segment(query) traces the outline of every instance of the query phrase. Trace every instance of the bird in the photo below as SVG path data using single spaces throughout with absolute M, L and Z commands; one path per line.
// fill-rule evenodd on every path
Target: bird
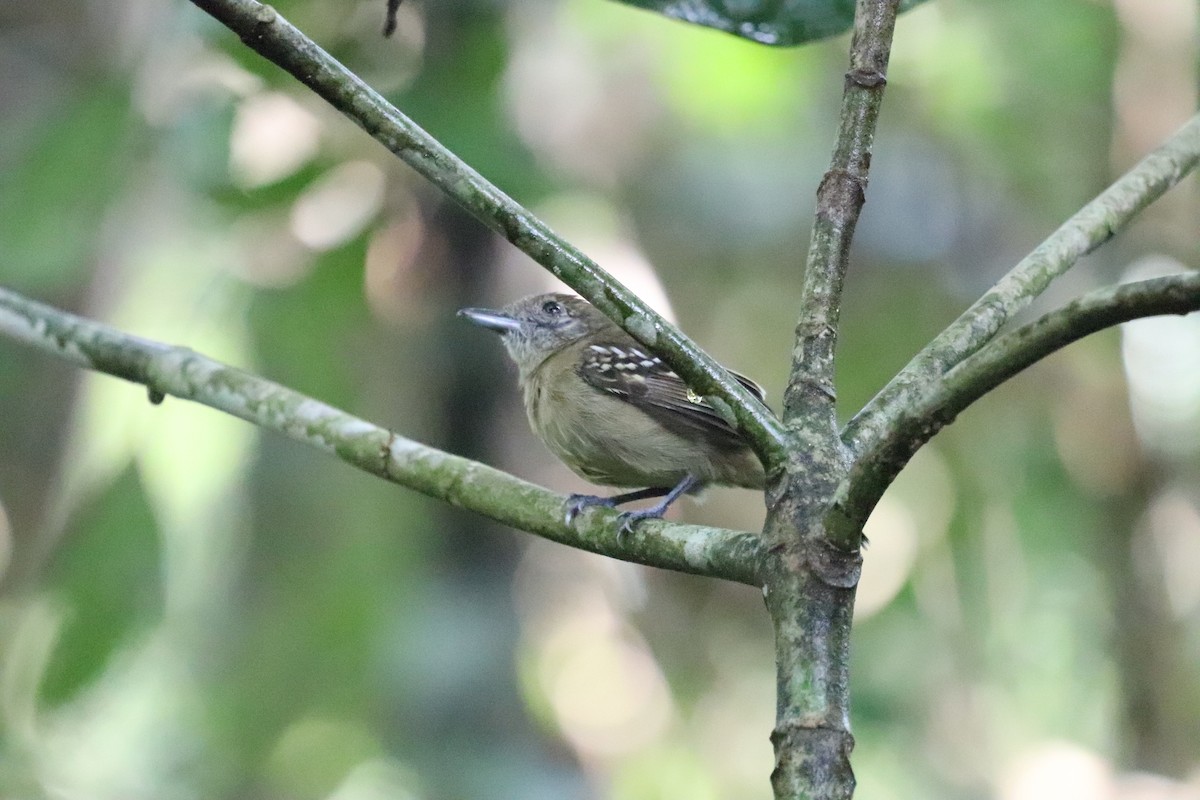
M 588 506 L 614 507 L 637 500 L 663 498 L 649 508 L 621 512 L 618 536 L 629 534 L 642 519 L 660 518 L 679 497 L 714 484 L 762 490 L 766 482 L 762 463 L 729 423 L 659 358 L 581 297 L 562 293 L 544 293 L 523 298 L 499 309 L 463 308 L 458 315 L 499 335 L 516 368 L 530 427 L 547 448 L 579 476 L 595 484 L 636 490 L 607 497 L 587 494 L 570 494 L 564 512 L 568 525 Z M 730 372 L 759 402 L 766 403 L 763 389 L 750 378 Z

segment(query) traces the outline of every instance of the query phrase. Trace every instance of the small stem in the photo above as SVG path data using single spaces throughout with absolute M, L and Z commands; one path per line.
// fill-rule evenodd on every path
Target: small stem
M 254 0 L 191 0 L 197 6 L 231 29 L 251 48 L 298 79 L 485 224 L 582 295 L 636 339 L 661 356 L 699 395 L 715 395 L 729 403 L 742 433 L 770 471 L 784 460 L 785 434 L 779 421 L 707 353 L 581 252 L 557 235 L 544 223 L 476 172 L 270 7 Z
M 1011 377 L 1050 354 L 1094 332 L 1138 318 L 1169 314 L 1186 314 L 1200 310 L 1200 273 L 1188 273 L 1100 289 L 1085 295 L 995 340 L 950 370 L 916 402 L 895 418 L 888 435 L 872 442 L 871 448 L 861 454 L 839 488 L 835 505 L 826 521 L 831 531 L 849 537 L 860 529 L 883 493 L 916 451 L 968 406 Z
M 923 349 L 847 425 L 841 438 L 856 452 L 870 446 L 870 440 L 889 436 L 897 421 L 938 377 L 985 345 L 1011 317 L 1040 295 L 1053 279 L 1067 271 L 1077 260 L 1109 240 L 1140 212 L 1195 168 L 1200 160 L 1200 114 L 1196 115 L 1169 139 L 1068 220 Z
M 0 333 L 74 364 L 147 386 L 152 404 L 167 395 L 201 403 L 333 454 L 358 469 L 551 540 L 591 552 L 646 565 L 759 585 L 760 544 L 754 534 L 713 528 L 648 521 L 639 526 L 636 535 L 621 542 L 617 514 L 610 510 L 591 511 L 569 526 L 563 521 L 566 498 L 487 466 L 417 443 L 280 385 L 206 357 L 191 350 L 143 339 L 28 299 L 0 287 Z
M 840 127 L 830 166 L 818 188 L 816 210 L 806 269 L 790 379 L 784 398 L 784 421 L 801 420 L 810 425 L 835 425 L 834 361 L 843 282 L 848 267 L 850 246 L 865 196 L 876 124 L 882 101 L 898 4 L 898 0 L 859 0 L 843 97 Z

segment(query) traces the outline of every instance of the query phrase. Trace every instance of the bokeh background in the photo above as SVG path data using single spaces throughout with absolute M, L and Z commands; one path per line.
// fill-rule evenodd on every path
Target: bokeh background
M 201 798 L 751 800 L 767 798 L 774 685 L 770 623 L 754 589 L 640 568 L 543 542 L 355 472 L 327 456 L 181 400 L 152 407 L 138 387 L 80 372 L 0 338 L 0 797 L 120 800 Z M 441 197 L 379 146 L 184 0 L 4 0 L 0 27 L 0 284 L 148 337 L 179 343 L 259 373 L 408 435 L 568 492 L 584 488 L 530 437 L 498 342 L 453 318 L 458 306 L 497 304 L 552 285 L 540 269 Z M 1200 793 L 1200 317 L 1145 321 L 1087 339 L 998 389 L 922 450 L 872 517 L 853 653 L 855 764 L 862 798 L 1184 800 Z M 394 39 L 382 40 L 383 0 L 278 0 L 277 8 L 460 155 L 674 317 L 712 353 L 782 395 L 814 192 L 832 146 L 847 39 L 776 51 L 601 0 L 405 0 Z M 868 196 L 848 282 L 838 382 L 843 414 L 860 406 L 930 337 L 1065 218 L 1182 123 L 1197 107 L 1198 5 L 1190 0 L 936 0 L 900 19 Z M 1039 309 L 1112 281 L 1200 267 L 1200 193 L 1193 177 L 1052 288 Z M 730 489 L 684 507 L 683 518 L 754 530 L 762 522 L 762 498 Z

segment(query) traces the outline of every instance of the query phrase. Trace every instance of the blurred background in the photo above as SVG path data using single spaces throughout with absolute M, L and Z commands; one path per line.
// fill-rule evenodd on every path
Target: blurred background
M 181 400 L 151 407 L 139 387 L 81 372 L 0 338 L 0 797 L 134 800 L 195 798 L 761 800 L 769 797 L 774 684 L 770 623 L 755 589 L 639 568 L 540 541 L 358 473 L 320 453 Z M 539 268 L 446 201 L 373 141 L 184 0 L 5 0 L 0 22 L 0 284 L 148 337 L 190 346 L 421 440 L 567 492 L 585 488 L 530 437 L 500 344 L 453 317 L 459 306 L 497 304 L 553 286 Z M 855 762 L 862 797 L 1147 800 L 1200 798 L 1200 315 L 1140 322 L 1084 340 L 998 389 L 920 452 L 872 518 L 853 651 Z M 777 401 L 785 381 L 814 193 L 832 147 L 848 38 L 777 51 L 600 0 L 404 0 L 395 38 L 382 40 L 383 1 L 278 0 L 278 9 L 469 162 L 653 302 L 724 362 L 759 379 Z M 1070 214 L 1186 120 L 1197 106 L 1199 6 L 1189 0 L 937 0 L 901 18 L 846 300 L 838 382 L 844 416 L 861 406 L 922 344 Z M 1200 196 L 1194 176 L 1051 289 L 1040 310 L 1101 284 L 1200 267 Z M 755 530 L 764 516 L 761 497 L 729 489 L 682 508 L 685 519 Z

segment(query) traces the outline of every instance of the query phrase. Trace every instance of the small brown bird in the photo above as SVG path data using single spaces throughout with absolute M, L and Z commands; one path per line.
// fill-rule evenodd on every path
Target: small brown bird
M 618 487 L 646 487 L 611 497 L 572 494 L 565 509 L 568 523 L 584 508 L 595 505 L 610 507 L 641 499 L 663 497 L 662 501 L 649 508 L 622 513 L 621 533 L 629 532 L 639 520 L 660 517 L 678 497 L 714 483 L 762 490 L 765 480 L 762 464 L 733 428 L 660 360 L 585 300 L 571 295 L 553 293 L 527 297 L 499 310 L 468 308 L 457 312 L 474 323 L 498 333 L 518 369 L 526 412 L 534 432 L 573 472 L 594 483 Z M 729 373 L 762 401 L 764 390 L 748 378 Z

